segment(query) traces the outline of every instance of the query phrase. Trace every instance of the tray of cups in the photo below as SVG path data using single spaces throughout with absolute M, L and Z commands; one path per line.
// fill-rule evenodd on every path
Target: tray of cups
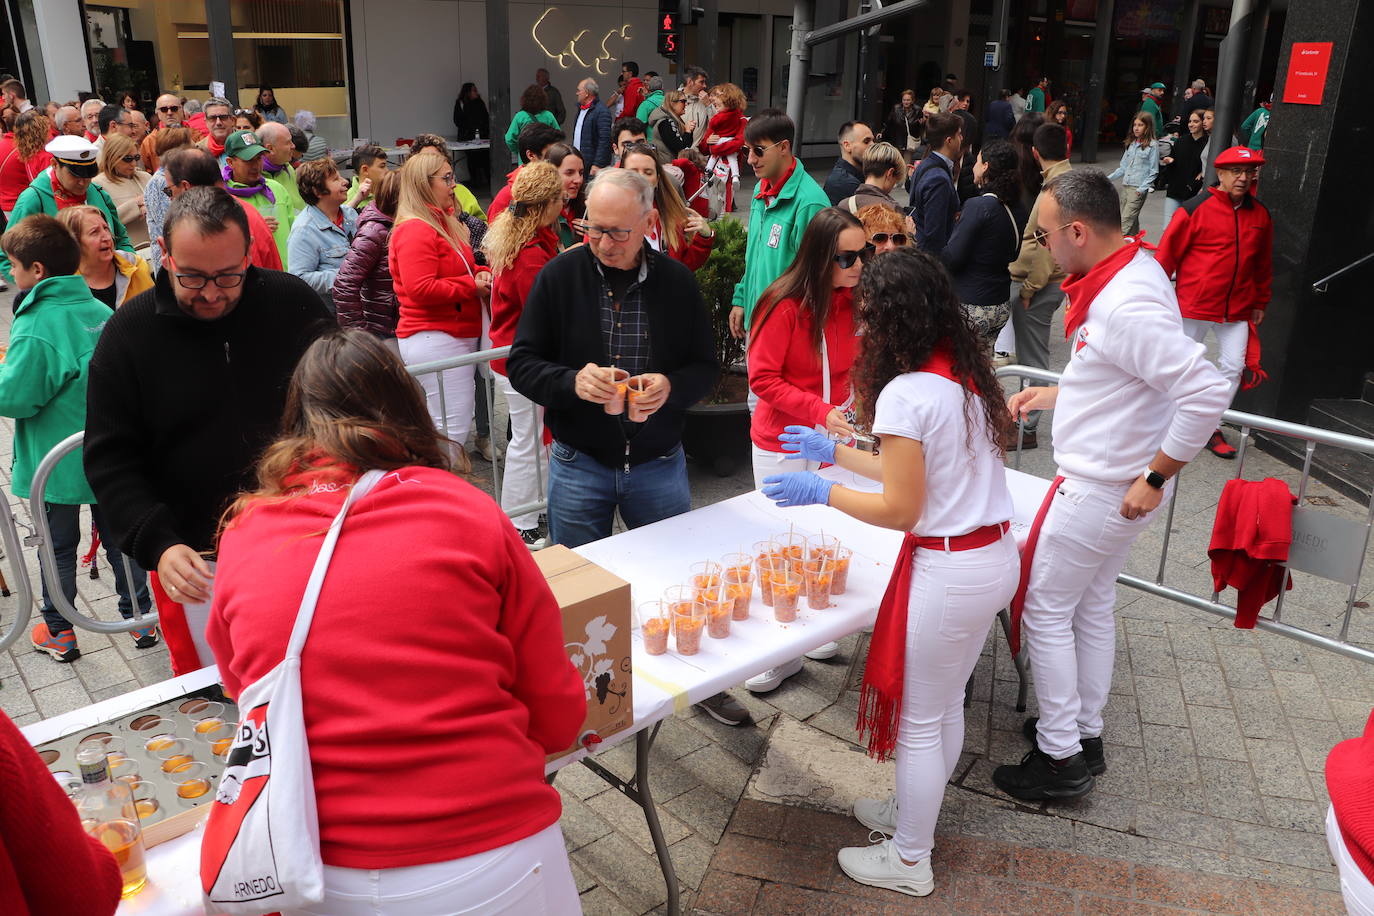
M 143 827 L 212 801 L 237 727 L 238 708 L 214 688 L 148 707 L 34 747 L 60 785 L 71 795 L 82 785 L 76 759 L 79 746 L 97 743 L 106 749 L 112 778 L 126 781 L 131 787 Z

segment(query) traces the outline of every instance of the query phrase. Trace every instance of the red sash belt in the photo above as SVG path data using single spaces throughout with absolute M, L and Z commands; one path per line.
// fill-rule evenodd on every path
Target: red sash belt
M 922 548 L 945 551 L 961 551 L 979 548 L 995 543 L 1009 530 L 1009 522 L 1003 522 L 951 537 L 918 537 L 910 532 L 905 536 L 895 562 L 893 572 L 878 612 L 862 685 L 857 730 L 868 735 L 868 753 L 881 761 L 891 757 L 895 749 L 904 684 L 905 649 L 909 601 L 915 549 Z
M 1021 568 L 1019 584 L 1010 607 L 1011 624 L 1008 641 L 1013 657 L 1020 652 L 1020 624 L 1034 557 L 1040 531 L 1054 497 L 1065 478 L 1061 475 L 1054 479 L 1034 519 L 1021 555 Z

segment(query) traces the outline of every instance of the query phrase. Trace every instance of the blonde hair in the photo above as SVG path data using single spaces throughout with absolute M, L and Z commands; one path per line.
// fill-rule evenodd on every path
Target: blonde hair
M 426 149 L 408 158 L 398 173 L 399 193 L 395 225 L 414 219 L 424 222 L 457 249 L 459 240 L 465 245 L 470 245 L 470 235 L 466 226 L 449 211 L 454 201 L 451 194 L 447 194 L 445 204 L 434 202 L 431 186 L 431 176 L 449 162 L 436 151 Z
M 113 133 L 105 138 L 100 154 L 99 161 L 100 172 L 112 181 L 124 181 L 114 173 L 114 167 L 123 157 L 138 152 L 138 147 L 132 139 L 121 133 Z
M 83 261 L 86 255 L 82 238 L 84 234 L 87 216 L 93 216 L 99 220 L 108 227 L 104 213 L 94 206 L 84 204 L 63 208 L 56 216 L 57 221 L 73 236 L 81 250 Z
M 664 171 L 662 162 L 647 144 L 634 144 L 623 152 L 621 162 L 624 167 L 631 155 L 645 156 L 653 161 L 657 178 L 654 188 L 654 205 L 664 232 L 665 250 L 680 248 L 685 242 L 684 226 L 690 212 L 672 180 Z
M 747 103 L 747 99 L 741 88 L 732 83 L 724 82 L 712 87 L 711 94 L 719 98 L 724 108 L 741 111 L 745 109 Z
M 869 237 L 878 232 L 899 233 L 906 233 L 905 219 L 901 213 L 884 204 L 870 204 L 860 209 L 856 215 L 863 226 L 865 232 Z
M 685 124 L 675 111 L 672 106 L 678 102 L 685 102 L 687 97 L 685 93 L 679 90 L 673 90 L 665 91 L 663 102 L 661 107 L 673 121 L 678 129 L 685 132 Z
M 511 205 L 498 215 L 485 235 L 482 248 L 486 255 L 489 267 L 497 274 L 512 265 L 520 251 L 533 239 L 543 220 L 546 209 L 552 201 L 562 201 L 562 183 L 557 169 L 550 162 L 536 161 L 522 167 L 512 186 Z

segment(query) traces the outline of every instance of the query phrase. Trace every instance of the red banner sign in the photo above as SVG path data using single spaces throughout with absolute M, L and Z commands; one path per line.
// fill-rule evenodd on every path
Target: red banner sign
M 1294 43 L 1292 51 L 1282 99 L 1283 103 L 1318 105 L 1322 102 L 1333 46 L 1332 42 L 1314 42 L 1310 43 Z

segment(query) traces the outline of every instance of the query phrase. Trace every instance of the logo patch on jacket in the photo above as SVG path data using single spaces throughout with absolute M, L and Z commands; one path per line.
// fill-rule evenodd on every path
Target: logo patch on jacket
M 775 249 L 779 248 L 782 229 L 781 225 L 776 223 L 771 226 L 769 236 L 767 243 L 768 247 Z
M 1077 333 L 1074 348 L 1074 353 L 1076 354 L 1086 347 L 1089 332 L 1087 326 L 1080 328 Z

